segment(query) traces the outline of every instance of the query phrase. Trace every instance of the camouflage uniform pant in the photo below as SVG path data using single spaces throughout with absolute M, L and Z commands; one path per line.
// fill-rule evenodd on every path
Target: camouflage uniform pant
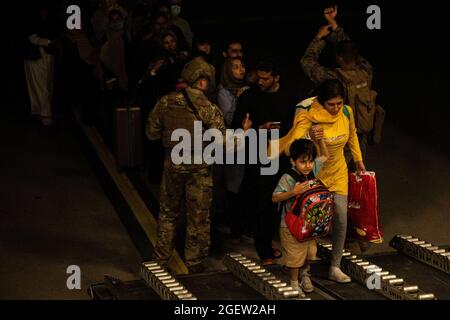
M 213 183 L 210 168 L 202 168 L 195 172 L 178 172 L 165 169 L 163 175 L 160 192 L 160 211 L 158 225 L 158 237 L 155 249 L 155 253 L 158 259 L 162 261 L 167 261 L 172 254 L 174 247 L 176 226 L 185 210 L 187 223 L 186 228 L 185 259 L 187 268 L 201 263 L 203 259 L 207 257 L 210 245 L 210 217 L 209 212 L 212 200 L 212 187 Z

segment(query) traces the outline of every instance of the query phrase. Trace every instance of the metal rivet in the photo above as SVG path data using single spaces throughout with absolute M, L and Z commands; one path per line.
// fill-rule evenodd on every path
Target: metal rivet
M 435 298 L 434 294 L 420 294 L 419 296 L 418 294 L 418 299 L 421 300 L 434 300 Z

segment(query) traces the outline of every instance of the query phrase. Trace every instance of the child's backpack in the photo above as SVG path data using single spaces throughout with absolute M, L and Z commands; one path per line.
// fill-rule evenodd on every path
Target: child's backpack
M 331 223 L 334 210 L 334 199 L 332 193 L 316 178 L 307 181 L 310 183 L 310 189 L 304 193 L 297 196 L 290 210 L 286 213 L 285 222 L 293 236 L 297 238 L 297 240 L 302 241 L 310 240 L 324 236 L 328 234 L 331 228 Z M 288 174 L 292 176 L 296 181 L 301 182 L 302 180 L 299 174 L 292 169 Z
M 371 80 L 365 71 L 361 70 L 345 70 L 338 68 L 336 70 L 340 79 L 344 86 L 346 91 L 347 104 L 353 108 L 355 115 L 355 122 L 358 132 L 367 133 L 371 132 L 374 126 L 374 122 L 376 110 L 376 101 L 377 93 L 373 90 L 371 90 Z

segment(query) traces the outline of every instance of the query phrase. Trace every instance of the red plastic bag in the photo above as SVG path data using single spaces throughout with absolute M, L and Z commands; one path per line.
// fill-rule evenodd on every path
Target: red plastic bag
M 372 243 L 382 243 L 383 241 L 381 228 L 379 218 L 378 199 L 378 195 L 375 172 L 366 172 L 361 175 L 356 175 L 356 173 L 349 173 L 348 216 L 348 237 L 354 239 L 362 241 L 368 241 Z

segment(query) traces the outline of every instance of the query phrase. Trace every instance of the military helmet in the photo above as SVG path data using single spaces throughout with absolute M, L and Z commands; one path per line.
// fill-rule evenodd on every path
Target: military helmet
M 186 64 L 180 76 L 191 86 L 198 80 L 201 78 L 205 78 L 211 81 L 213 74 L 213 70 L 211 66 L 207 62 L 194 60 Z

